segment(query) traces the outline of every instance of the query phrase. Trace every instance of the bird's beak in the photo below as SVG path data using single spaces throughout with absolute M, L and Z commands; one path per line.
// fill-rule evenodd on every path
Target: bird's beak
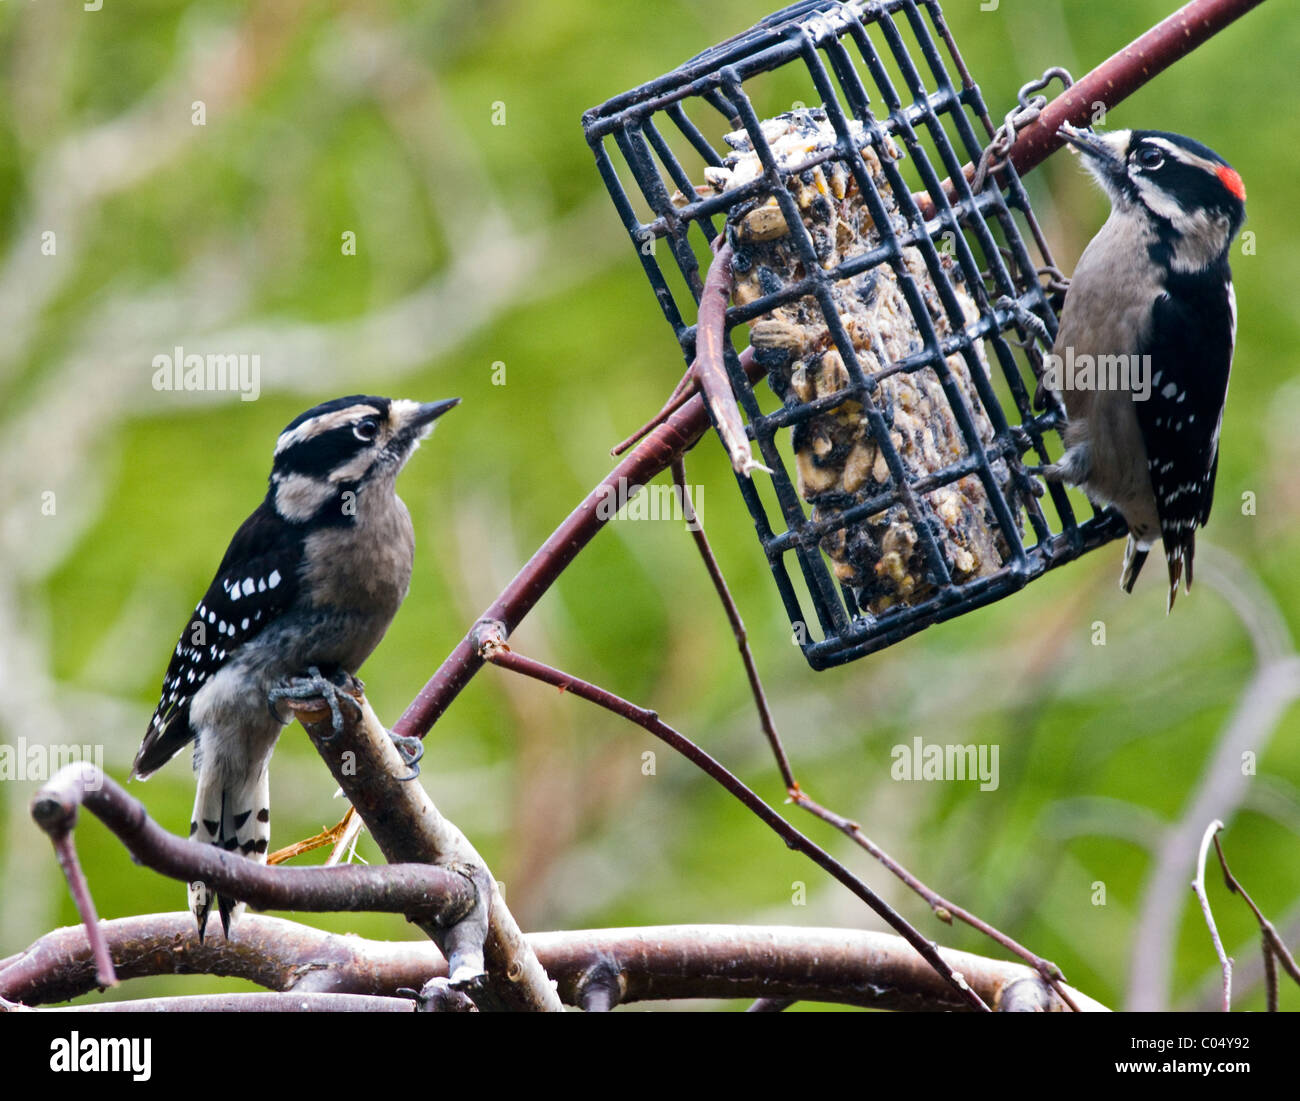
M 393 443 L 402 447 L 413 441 L 417 442 L 429 435 L 436 420 L 460 402 L 459 397 L 431 403 L 419 403 L 405 400 L 393 403 L 394 425 Z
M 1129 136 L 1129 131 L 1115 131 L 1104 134 L 1099 134 L 1064 123 L 1058 130 L 1058 134 L 1065 142 L 1085 155 L 1093 168 L 1114 176 L 1122 176 L 1125 172 L 1125 157 Z
M 453 398 L 436 402 L 420 404 L 412 415 L 409 422 L 410 427 L 422 427 L 430 424 L 460 403 L 461 398 Z

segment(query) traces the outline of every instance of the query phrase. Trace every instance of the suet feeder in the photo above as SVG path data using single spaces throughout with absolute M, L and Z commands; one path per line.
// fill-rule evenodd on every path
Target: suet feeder
M 995 130 L 937 4 L 928 0 L 808 0 L 785 9 L 670 72 L 585 113 L 582 123 L 604 181 L 688 364 L 695 356 L 695 318 L 712 241 L 722 232 L 733 249 L 734 288 L 726 316 L 725 360 L 731 387 L 770 476 L 737 477 L 799 645 L 814 669 L 842 664 L 1018 590 L 1038 576 L 1124 533 L 1123 521 L 1108 511 L 1080 518 L 1060 485 L 1041 490 L 1023 468 L 1060 453 L 1058 407 L 1034 408 L 1043 363 L 1034 338 L 1051 342 L 1058 324 L 1043 270 L 1054 271 L 1020 179 L 1008 163 L 973 190 L 962 165 L 979 162 Z M 752 385 L 734 345 L 745 329 L 766 380 Z M 797 85 L 815 107 L 775 99 Z

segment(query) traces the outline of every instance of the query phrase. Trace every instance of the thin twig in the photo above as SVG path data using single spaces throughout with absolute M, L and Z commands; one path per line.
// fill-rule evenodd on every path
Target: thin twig
M 678 488 L 685 520 L 722 604 L 737 643 L 762 728 L 774 755 L 787 790 L 793 796 L 798 790 L 798 785 L 771 712 L 748 640 L 744 624 L 693 504 L 687 490 L 684 459 L 679 457 L 672 463 L 672 473 L 675 484 Z
M 952 903 L 930 888 L 866 836 L 857 823 L 819 805 L 799 789 L 792 793 L 793 802 L 839 830 L 874 857 L 899 879 L 928 903 L 937 917 L 949 925 L 954 918 L 970 926 L 1027 962 L 1073 1011 L 1078 1011 L 1079 1007 L 1072 999 L 1064 983 L 1064 975 L 1056 964 L 1039 956 L 969 911 Z
M 611 455 L 617 457 L 624 453 L 681 408 L 693 397 L 699 394 L 695 373 L 697 361 L 693 360 L 691 365 L 659 412 L 629 437 L 611 449 Z M 754 352 L 751 345 L 739 353 L 739 362 L 748 377 L 753 377 L 755 373 Z
M 325 862 L 325 866 L 333 866 L 342 862 L 351 862 L 355 855 L 356 846 L 361 833 L 366 825 L 354 807 L 349 808 L 341 823 L 342 829 L 329 856 Z
M 789 847 L 803 853 L 847 887 L 908 941 L 925 960 L 957 990 L 972 1008 L 988 1011 L 988 1006 L 940 956 L 935 946 L 898 914 L 866 884 L 774 811 L 767 803 L 709 754 L 664 722 L 654 713 L 592 684 L 511 651 L 491 625 L 482 624 L 479 632 L 481 653 L 488 662 L 557 687 L 635 723 L 672 747 L 721 785 L 781 837 Z
M 1192 887 L 1197 897 L 1217 955 L 1219 959 L 1222 973 L 1222 1012 L 1229 1012 L 1231 1007 L 1231 991 L 1232 963 L 1224 948 L 1212 914 L 1204 882 L 1205 865 L 1210 844 L 1215 834 L 1224 828 L 1223 823 L 1216 819 L 1209 824 L 1202 837 L 1197 860 L 1197 871 Z
M 610 450 L 611 457 L 617 457 L 623 454 L 666 420 L 698 392 L 695 376 L 695 361 L 690 365 L 658 413 L 629 436 Z
M 674 481 L 679 490 L 684 516 L 723 606 L 736 638 L 762 728 L 775 757 L 791 801 L 839 830 L 864 849 L 925 900 L 940 919 L 950 923 L 954 917 L 972 926 L 1024 960 L 1034 968 L 1071 1009 L 1078 1010 L 1064 986 L 1064 976 L 1057 965 L 1042 958 L 973 914 L 939 896 L 871 841 L 856 823 L 816 803 L 801 790 L 786 754 L 748 643 L 744 625 L 703 527 L 694 511 L 686 485 L 684 459 L 678 458 L 672 465 Z
M 1242 898 L 1254 915 L 1259 925 L 1263 942 L 1265 971 L 1268 982 L 1269 1005 L 1270 1011 L 1277 1011 L 1277 986 L 1276 962 L 1280 961 L 1288 974 L 1296 983 L 1300 985 L 1300 967 L 1273 924 L 1262 912 L 1248 893 L 1231 872 L 1218 837 L 1214 836 L 1213 841 L 1228 889 Z
M 1268 1012 L 1279 1012 L 1279 984 L 1277 970 L 1277 961 L 1267 934 L 1261 934 L 1261 942 L 1266 995 L 1266 1007 Z
M 856 823 L 816 803 L 801 790 L 793 773 L 767 702 L 766 695 L 749 647 L 744 626 L 704 531 L 691 506 L 685 483 L 684 461 L 680 459 L 673 463 L 673 476 L 682 498 L 685 517 L 736 636 L 762 727 L 772 749 L 792 802 L 835 827 L 867 851 L 927 902 L 940 919 L 950 923 L 954 917 L 970 925 L 1029 963 L 1072 1009 L 1078 1010 L 1064 987 L 1064 976 L 1057 965 L 1042 958 L 973 914 L 938 895 L 870 840 Z
M 118 981 L 107 944 L 101 930 L 95 906 L 77 856 L 71 825 L 49 831 L 59 863 L 64 874 L 92 948 L 97 982 L 102 988 L 116 986 Z
M 268 855 L 266 863 L 272 866 L 278 865 L 304 854 L 329 845 L 337 847 L 338 843 L 343 839 L 353 813 L 350 807 L 348 814 L 339 822 L 311 837 L 295 842 Z

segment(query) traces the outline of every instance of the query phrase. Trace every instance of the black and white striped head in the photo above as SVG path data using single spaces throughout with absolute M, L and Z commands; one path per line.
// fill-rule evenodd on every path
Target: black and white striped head
M 1239 174 L 1211 149 L 1185 136 L 1153 130 L 1118 130 L 1100 134 L 1067 126 L 1060 128 L 1060 136 L 1083 154 L 1085 166 L 1102 186 L 1117 213 L 1141 216 L 1154 231 L 1161 256 L 1176 272 L 1198 272 L 1224 263 L 1230 243 L 1244 222 L 1246 190 Z
M 429 435 L 437 418 L 460 402 L 458 398 L 430 403 L 371 396 L 353 395 L 325 402 L 301 414 L 286 426 L 277 441 L 270 480 L 270 496 L 276 510 L 283 518 L 300 523 L 322 516 L 349 515 L 336 507 L 349 491 L 355 497 L 364 487 L 383 480 L 389 487 L 421 440 Z

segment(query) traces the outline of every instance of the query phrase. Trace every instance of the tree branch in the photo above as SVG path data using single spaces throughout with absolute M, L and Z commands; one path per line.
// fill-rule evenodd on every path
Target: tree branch
M 1222 971 L 1222 1011 L 1226 1013 L 1231 1009 L 1232 963 L 1224 948 L 1214 920 L 1205 887 L 1204 875 L 1209 846 L 1216 834 L 1224 828 L 1222 821 L 1214 820 L 1206 828 L 1202 837 L 1197 858 L 1196 873 L 1192 886 L 1201 908 Z
M 388 867 L 345 866 L 331 869 L 266 867 L 237 854 L 174 836 L 151 820 L 141 803 L 93 766 L 82 762 L 66 766 L 38 791 L 31 803 L 32 817 L 55 844 L 99 960 L 101 985 L 112 985 L 115 981 L 88 892 L 80 889 L 72 837 L 80 806 L 89 809 L 120 839 L 135 860 L 161 874 L 185 882 L 202 880 L 221 892 L 261 909 L 276 908 L 315 912 L 372 911 L 401 913 L 425 926 L 452 927 L 476 905 L 477 893 L 471 878 L 453 869 L 412 865 Z
M 442 816 L 420 784 L 402 780 L 408 772 L 393 743 L 363 696 L 359 716 L 353 708 L 343 707 L 343 729 L 335 734 L 329 710 L 321 700 L 299 705 L 294 708 L 315 747 L 391 865 L 412 862 L 449 865 L 470 876 L 478 886 L 483 910 L 473 921 L 446 928 L 432 924 L 420 925 L 452 961 L 452 983 L 460 983 L 482 1009 L 561 1010 L 562 1006 L 546 974 L 509 911 L 483 858 L 459 829 Z
M 900 1010 L 967 1010 L 971 1006 L 901 938 L 884 932 L 841 929 L 710 925 L 673 926 L 532 933 L 527 938 L 568 1005 L 590 1004 L 593 973 L 607 986 L 616 984 L 618 1005 L 648 1000 L 762 998 L 813 1001 Z M 233 944 L 216 937 L 199 944 L 189 914 L 157 914 L 103 922 L 102 930 L 123 979 L 183 973 L 240 977 L 270 989 L 295 993 L 389 997 L 402 987 L 418 988 L 432 976 L 446 975 L 446 966 L 435 946 L 425 941 L 387 942 L 329 933 L 280 918 L 248 913 L 241 921 L 239 938 Z M 93 955 L 83 926 L 52 931 L 0 967 L 0 997 L 33 1005 L 69 1000 L 96 989 Z M 1023 1000 L 1026 982 L 1048 990 L 1026 966 L 941 948 L 940 955 L 989 1004 L 1002 1009 L 1013 984 Z M 1084 1011 L 1105 1011 L 1105 1007 L 1073 989 L 1070 993 Z
M 1091 125 L 1098 107 L 1111 109 L 1151 80 L 1264 0 L 1193 0 L 1107 59 L 1046 105 L 1038 117 L 1021 130 L 1007 155 L 1019 175 L 1029 172 L 1064 144 L 1057 134 L 1063 122 L 1081 126 Z M 934 200 L 927 194 L 914 195 L 924 218 L 935 216 Z M 951 202 L 957 200 L 956 193 L 950 178 L 941 185 Z M 968 182 L 974 179 L 977 165 L 967 163 L 962 172 Z M 999 184 L 1003 182 L 1001 165 L 990 173 Z
M 1300 985 L 1300 967 L 1272 923 L 1262 912 L 1248 893 L 1231 872 L 1216 831 L 1213 842 L 1228 889 L 1242 898 L 1256 919 L 1262 937 L 1264 966 L 1270 1011 L 1277 1011 L 1277 984 L 1276 963 L 1280 961 L 1287 973 L 1296 983 Z

